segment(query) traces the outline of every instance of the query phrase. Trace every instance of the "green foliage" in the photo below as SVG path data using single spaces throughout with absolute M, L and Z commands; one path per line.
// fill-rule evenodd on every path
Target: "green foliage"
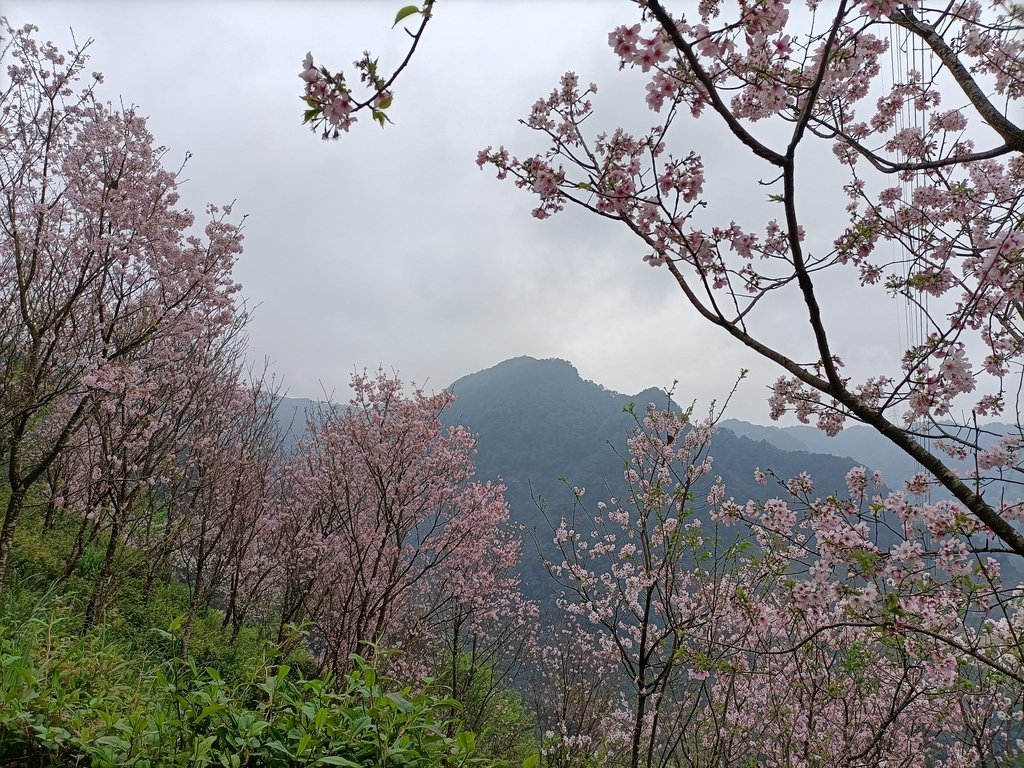
M 41 518 L 30 509 L 17 533 L 13 555 L 14 574 L 0 603 L 0 764 L 31 768 L 46 766 L 93 766 L 271 768 L 278 766 L 392 766 L 406 768 L 441 768 L 498 764 L 475 755 L 481 743 L 473 734 L 459 730 L 459 705 L 433 689 L 415 691 L 385 677 L 359 658 L 345 680 L 310 677 L 317 664 L 305 644 L 283 659 L 266 637 L 267 629 L 252 623 L 233 638 L 218 609 L 201 610 L 191 628 L 189 661 L 178 659 L 184 615 L 189 605 L 189 587 L 166 572 L 147 586 L 146 566 L 129 552 L 125 569 L 98 626 L 83 632 L 82 612 L 107 541 L 101 533 L 88 542 L 73 573 L 58 586 L 78 533 L 78 521 L 65 516 L 44 532 Z
M 411 15 L 423 13 L 416 5 L 409 5 L 403 7 L 397 12 L 393 26 L 395 26 Z
M 478 754 L 496 759 L 501 758 L 505 764 L 517 765 L 536 751 L 535 718 L 519 692 L 508 687 L 492 663 L 483 662 L 469 653 L 461 653 L 453 671 L 450 655 L 440 669 L 440 674 L 435 680 L 458 699 L 463 724 L 475 732 L 475 750 Z M 458 676 L 453 685 L 452 676 L 453 672 Z
M 100 567 L 107 541 L 106 533 L 100 533 L 88 540 L 75 569 L 66 580 L 62 578 L 79 530 L 80 521 L 69 515 L 57 518 L 52 527 L 42 530 L 42 517 L 28 509 L 16 534 L 12 562 L 24 588 L 59 583 L 71 624 L 77 626 Z M 106 632 L 131 645 L 137 653 L 173 656 L 177 651 L 152 631 L 154 627 L 167 627 L 189 610 L 189 586 L 167 573 L 159 574 L 147 587 L 147 565 L 138 553 L 125 547 L 116 588 L 109 597 L 102 618 Z M 200 667 L 215 666 L 228 680 L 237 680 L 260 658 L 266 630 L 256 624 L 246 625 L 234 639 L 229 629 L 223 626 L 223 612 L 203 607 L 194 622 L 189 643 L 190 656 Z M 310 670 L 308 649 L 301 648 L 288 660 L 290 664 Z
M 460 732 L 449 716 L 454 703 L 431 692 L 400 688 L 361 659 L 340 686 L 329 678 L 305 679 L 277 660 L 271 646 L 264 646 L 261 660 L 238 682 L 227 681 L 216 668 L 155 657 L 139 657 L 100 628 L 83 634 L 75 630 L 75 619 L 65 602 L 52 594 L 38 600 L 29 590 L 17 588 L 0 615 L 0 763 L 23 766 L 223 766 L 227 768 L 293 766 L 402 766 L 408 768 L 438 768 L 486 764 L 473 756 L 475 738 Z M 161 639 L 173 645 L 178 638 L 173 632 L 160 631 Z

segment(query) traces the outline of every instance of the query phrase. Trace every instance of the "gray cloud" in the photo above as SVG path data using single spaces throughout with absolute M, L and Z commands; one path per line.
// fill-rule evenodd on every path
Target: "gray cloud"
M 643 106 L 643 77 L 618 70 L 605 36 L 617 23 L 633 23 L 634 9 L 621 2 L 438 3 L 437 18 L 411 68 L 396 88 L 392 127 L 359 124 L 339 142 L 323 143 L 299 124 L 300 62 L 307 49 L 333 68 L 346 68 L 367 47 L 387 65 L 404 53 L 404 34 L 389 27 L 397 4 L 382 2 L 65 2 L 8 2 L 3 9 L 15 25 L 30 21 L 42 27 L 42 36 L 66 42 L 70 26 L 79 38 L 95 37 L 90 67 L 106 73 L 105 97 L 139 105 L 173 166 L 191 151 L 183 197 L 190 208 L 237 199 L 237 211 L 247 213 L 246 250 L 236 271 L 250 302 L 258 307 L 250 331 L 253 358 L 269 358 L 295 396 L 317 396 L 322 390 L 343 392 L 352 369 L 380 365 L 440 389 L 459 376 L 517 355 L 565 357 L 586 377 L 627 394 L 679 380 L 681 397 L 706 401 L 725 394 L 740 367 L 753 369 L 731 416 L 765 421 L 764 388 L 778 372 L 689 312 L 666 272 L 642 265 L 643 248 L 627 231 L 574 210 L 544 223 L 530 218 L 533 199 L 473 165 L 478 148 L 505 143 L 522 156 L 542 148 L 516 120 L 569 69 L 600 84 L 594 128 L 624 124 L 640 131 L 655 122 Z M 680 138 L 707 153 L 710 193 L 717 199 L 708 220 L 764 222 L 766 191 L 755 182 L 762 171 L 708 120 L 690 124 Z M 758 321 L 765 334 L 785 344 L 806 336 L 792 294 L 766 306 Z M 809 221 L 835 220 L 843 201 L 815 187 L 808 190 Z M 880 352 L 858 342 L 892 320 L 865 316 L 846 344 L 869 364 Z M 795 346 L 792 353 L 810 359 L 810 348 Z

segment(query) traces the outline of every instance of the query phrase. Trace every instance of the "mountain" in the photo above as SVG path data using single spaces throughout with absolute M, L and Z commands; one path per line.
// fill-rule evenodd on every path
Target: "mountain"
M 448 424 L 462 424 L 478 436 L 477 475 L 483 478 L 501 476 L 509 487 L 509 498 L 515 516 L 527 523 L 536 517 L 530 495 L 571 502 L 571 494 L 558 477 L 564 477 L 572 485 L 588 487 L 590 495 L 613 495 L 622 491 L 623 458 L 626 454 L 626 440 L 636 423 L 624 409 L 633 402 L 639 415 L 650 402 L 663 409 L 669 398 L 662 390 L 649 389 L 629 397 L 582 379 L 570 362 L 556 359 L 540 360 L 522 356 L 457 380 L 450 388 L 459 399 L 441 418 Z M 713 442 L 715 472 L 725 477 L 730 495 L 744 499 L 777 495 L 777 490 L 753 482 L 754 468 L 771 469 L 784 478 L 802 471 L 810 471 L 825 493 L 845 489 L 845 473 L 856 463 L 850 458 L 817 455 L 805 448 L 785 449 L 764 440 L 720 428 Z
M 296 398 L 282 397 L 278 405 L 277 412 L 277 418 L 282 434 L 282 450 L 287 455 L 295 452 L 298 441 L 307 434 L 306 425 L 307 416 L 312 412 L 318 402 L 305 398 Z
M 624 409 L 632 402 L 641 416 L 648 403 L 664 408 L 669 400 L 662 390 L 649 389 L 629 397 L 582 379 L 570 362 L 557 359 L 539 360 L 522 356 L 459 379 L 450 386 L 458 399 L 441 418 L 448 424 L 462 424 L 477 436 L 476 477 L 482 480 L 500 478 L 505 481 L 512 519 L 533 534 L 540 551 L 551 556 L 551 525 L 571 511 L 573 499 L 569 486 L 585 486 L 590 502 L 624 495 L 623 458 L 626 454 L 626 440 L 636 422 Z M 780 496 L 778 485 L 759 486 L 753 479 L 754 468 L 770 469 L 783 479 L 807 470 L 821 494 L 846 491 L 845 475 L 856 463 L 852 459 L 818 454 L 805 450 L 786 450 L 768 442 L 720 428 L 713 440 L 714 473 L 723 475 L 728 495 L 742 501 Z M 524 552 L 524 580 L 533 596 L 541 596 L 548 582 L 536 557 Z

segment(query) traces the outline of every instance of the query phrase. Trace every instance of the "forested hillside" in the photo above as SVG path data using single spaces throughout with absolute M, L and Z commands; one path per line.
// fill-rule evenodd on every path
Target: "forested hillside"
M 632 402 L 641 417 L 649 404 L 661 409 L 690 405 L 681 386 L 671 402 L 665 390 L 651 388 L 632 396 L 612 392 L 593 382 L 584 381 L 568 361 L 516 358 L 457 380 L 450 388 L 458 399 L 441 417 L 448 424 L 462 424 L 477 436 L 476 468 L 479 478 L 502 478 L 511 512 L 510 519 L 524 526 L 530 543 L 523 559 L 524 586 L 531 596 L 543 599 L 554 586 L 539 562 L 541 557 L 554 558 L 552 537 L 558 522 L 573 506 L 573 487 L 582 487 L 594 501 L 627 497 L 629 490 L 624 474 L 629 457 L 627 440 L 637 426 L 637 418 L 626 410 Z M 784 451 L 767 442 L 747 439 L 722 426 L 712 439 L 713 475 L 723 477 L 726 495 L 741 500 L 766 500 L 785 492 L 777 483 L 757 484 L 754 469 L 773 472 L 784 480 L 805 471 L 814 477 L 817 491 L 826 495 L 844 491 L 846 473 L 857 464 L 851 460 L 807 451 Z M 694 508 L 707 511 L 707 503 L 698 497 Z

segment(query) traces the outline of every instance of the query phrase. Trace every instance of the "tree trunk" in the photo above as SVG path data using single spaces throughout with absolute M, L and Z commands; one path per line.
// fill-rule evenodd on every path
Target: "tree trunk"
M 103 599 L 106 585 L 110 578 L 114 558 L 117 551 L 120 528 L 116 515 L 111 527 L 110 536 L 102 564 L 88 605 L 86 609 L 84 620 L 84 627 L 89 628 L 96 623 Z
M 84 551 L 86 536 L 86 532 L 89 526 L 89 522 L 88 518 L 83 516 L 76 539 L 76 540 L 63 573 L 57 583 L 62 584 L 66 582 L 71 576 L 75 569 Z
M 13 548 L 15 529 L 23 507 L 27 489 L 26 487 L 12 483 L 9 500 L 6 509 L 2 528 L 0 528 L 0 587 L 4 586 L 7 582 L 10 555 Z

